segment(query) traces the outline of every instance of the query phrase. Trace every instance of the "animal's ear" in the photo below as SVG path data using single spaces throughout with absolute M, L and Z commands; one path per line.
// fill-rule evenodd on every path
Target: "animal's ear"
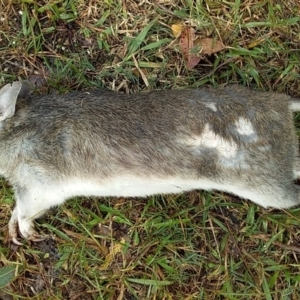
M 15 111 L 16 100 L 17 100 L 19 94 L 22 87 L 22 83 L 18 82 L 13 82 L 12 84 L 8 84 L 4 86 L 0 89 L 0 122 L 4 120 L 13 116 Z

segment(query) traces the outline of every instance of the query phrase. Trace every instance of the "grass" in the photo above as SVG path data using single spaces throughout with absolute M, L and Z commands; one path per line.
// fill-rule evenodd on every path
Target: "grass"
M 224 193 L 196 191 L 181 195 L 158 196 L 145 199 L 73 199 L 61 207 L 53 209 L 37 222 L 38 230 L 54 238 L 43 242 L 14 247 L 4 242 L 13 202 L 13 193 L 6 181 L 1 181 L 0 202 L 0 299 L 113 299 L 117 300 L 150 299 L 164 300 L 220 299 L 299 299 L 300 289 L 300 229 L 300 208 L 294 208 L 287 211 L 267 210 Z M 204 1 L 199 0 L 165 1 L 98 1 L 94 0 L 58 1 L 12 1 L 0 0 L 0 85 L 18 79 L 28 79 L 37 86 L 37 93 L 61 92 L 92 87 L 106 88 L 127 93 L 133 93 L 144 90 L 184 88 L 188 86 L 214 85 L 237 83 L 255 88 L 284 92 L 296 97 L 300 95 L 299 54 L 300 9 L 297 0 L 275 1 Z M 221 39 L 226 46 L 224 50 L 209 57 L 204 57 L 194 69 L 187 69 L 171 30 L 171 25 L 182 22 L 191 25 L 196 31 L 197 36 Z M 299 129 L 299 116 L 295 121 Z

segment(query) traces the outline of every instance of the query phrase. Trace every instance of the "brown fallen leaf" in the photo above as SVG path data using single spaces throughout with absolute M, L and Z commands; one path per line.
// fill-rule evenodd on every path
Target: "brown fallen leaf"
M 197 38 L 194 42 L 194 47 L 199 46 L 200 46 L 200 50 L 199 54 L 200 56 L 205 55 L 210 55 L 214 53 L 218 52 L 224 49 L 225 47 L 225 46 L 222 41 L 217 40 L 209 38 L 203 38 L 201 39 Z M 194 52 L 193 55 L 195 55 Z
M 195 38 L 195 30 L 191 26 L 187 26 L 183 24 L 174 24 L 171 26 L 174 35 L 179 38 L 179 45 L 185 61 L 188 68 L 192 68 L 196 66 L 204 55 L 210 55 L 214 53 L 218 52 L 224 49 L 225 45 L 221 41 L 209 38 Z
M 190 27 L 185 27 L 183 31 L 181 33 L 179 39 L 179 45 L 182 53 L 185 59 L 188 61 L 190 55 L 190 51 L 193 46 L 194 33 L 194 29 Z
M 200 61 L 200 57 L 198 57 L 191 55 L 191 51 L 194 45 L 194 40 L 195 36 L 194 33 L 194 29 L 188 26 L 186 26 L 182 31 L 179 38 L 179 45 L 181 49 L 184 58 L 186 62 L 186 64 L 188 68 L 192 68 L 196 66 L 199 62 Z

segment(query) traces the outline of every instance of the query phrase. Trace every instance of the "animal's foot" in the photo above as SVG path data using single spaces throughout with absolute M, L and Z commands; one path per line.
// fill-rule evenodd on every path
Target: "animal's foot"
M 25 239 L 29 241 L 35 242 L 39 242 L 44 240 L 49 237 L 47 236 L 41 235 L 36 231 L 33 229 L 29 230 L 31 231 L 20 231 L 21 236 Z M 15 225 L 14 228 L 9 229 L 9 241 L 12 241 L 14 244 L 19 245 L 24 245 L 18 239 L 18 224 Z
M 9 230 L 8 237 L 9 241 L 11 241 L 15 244 L 18 245 L 22 245 L 22 244 L 18 239 L 18 232 L 19 230 L 21 236 L 25 239 L 30 241 L 37 242 L 41 241 L 47 238 L 47 236 L 43 236 L 36 232 L 34 228 L 33 223 L 31 220 L 22 219 L 18 221 L 16 210 L 14 210 L 8 225 L 8 232 Z

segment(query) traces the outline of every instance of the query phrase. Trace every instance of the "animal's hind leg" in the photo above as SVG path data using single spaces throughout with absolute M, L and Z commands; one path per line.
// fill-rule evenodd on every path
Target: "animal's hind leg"
M 52 206 L 60 204 L 63 202 L 64 198 L 61 197 L 61 193 L 59 189 L 51 191 L 46 186 L 35 184 L 33 183 L 34 188 L 19 187 L 17 186 L 15 191 L 16 205 L 13 211 L 8 227 L 9 231 L 9 239 L 13 241 L 16 244 L 20 244 L 17 239 L 18 229 L 21 235 L 26 239 L 34 241 L 38 241 L 44 238 L 37 233 L 34 229 L 33 221 L 40 216 L 47 210 Z
M 278 190 L 272 191 L 276 193 L 270 198 L 270 202 L 265 206 L 281 209 L 285 209 L 293 207 L 300 205 L 300 186 L 297 185 L 293 183 L 285 187 L 282 187 Z

